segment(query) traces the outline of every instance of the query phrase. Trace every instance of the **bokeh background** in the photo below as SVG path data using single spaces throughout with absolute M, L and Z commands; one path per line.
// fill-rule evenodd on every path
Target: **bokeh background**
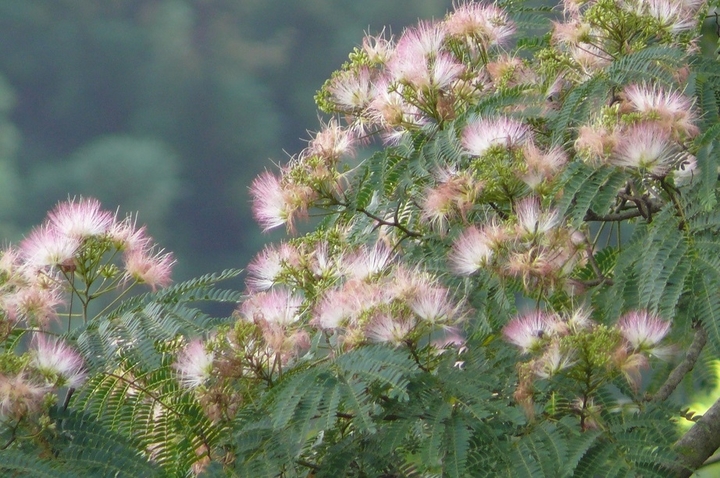
M 79 195 L 98 197 L 107 209 L 135 212 L 157 240 L 177 255 L 176 281 L 231 267 L 244 267 L 265 242 L 279 238 L 284 231 L 263 235 L 251 216 L 248 187 L 256 174 L 302 149 L 309 130 L 318 129 L 318 115 L 313 99 L 315 92 L 361 40 L 364 32 L 377 33 L 387 24 L 396 35 L 420 18 L 442 17 L 453 3 L 449 0 L 0 0 L 0 238 L 17 243 L 58 202 Z

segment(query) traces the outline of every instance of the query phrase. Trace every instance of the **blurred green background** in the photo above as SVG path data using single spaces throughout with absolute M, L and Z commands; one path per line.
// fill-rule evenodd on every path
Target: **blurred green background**
M 0 236 L 6 241 L 17 241 L 59 201 L 78 195 L 98 197 L 107 209 L 136 212 L 163 246 L 177 253 L 176 281 L 230 267 L 244 267 L 265 242 L 281 237 L 283 231 L 263 236 L 251 216 L 248 186 L 257 173 L 303 148 L 308 131 L 318 129 L 318 115 L 313 100 L 314 93 L 362 39 L 364 30 L 375 34 L 387 25 L 397 34 L 420 18 L 442 17 L 452 4 L 449 0 L 0 0 Z

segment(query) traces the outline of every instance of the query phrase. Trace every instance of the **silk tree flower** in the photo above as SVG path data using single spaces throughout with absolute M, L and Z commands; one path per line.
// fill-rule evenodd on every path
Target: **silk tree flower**
M 264 232 L 287 223 L 293 212 L 293 208 L 289 203 L 287 195 L 279 178 L 270 172 L 265 171 L 255 178 L 252 183 L 250 189 L 250 193 L 253 198 L 253 204 L 252 209 L 254 217 L 262 227 Z
M 670 329 L 670 322 L 662 320 L 656 315 L 652 314 L 646 310 L 629 311 L 618 320 L 617 326 L 624 339 L 637 351 L 652 351 L 661 340 L 666 336 Z
M 211 376 L 213 368 L 214 353 L 207 351 L 204 343 L 200 339 L 196 339 L 189 342 L 180 352 L 174 365 L 179 374 L 179 380 L 182 386 L 189 389 L 193 389 L 202 386 Z
M 525 144 L 532 137 L 532 133 L 529 127 L 516 120 L 504 116 L 495 118 L 483 118 L 477 119 L 467 124 L 462 133 L 461 140 L 462 145 L 468 153 L 474 156 L 482 156 L 489 150 L 494 147 L 511 148 Z
M 334 103 L 338 106 L 341 111 L 354 112 L 365 109 L 375 96 L 376 91 L 369 68 L 363 66 L 353 70 L 342 71 L 332 77 L 328 90 Z
M 625 130 L 611 158 L 611 163 L 617 166 L 637 169 L 655 176 L 664 176 L 683 157 L 672 140 L 668 131 L 655 123 L 639 123 Z
M 472 207 L 483 188 L 483 184 L 465 172 L 458 173 L 451 168 L 444 168 L 437 171 L 438 182 L 435 187 L 426 189 L 420 205 L 422 213 L 421 218 L 429 223 L 431 227 L 444 233 L 449 219 L 459 214 L 465 219 L 467 213 Z
M 292 267 L 298 265 L 300 258 L 297 249 L 289 244 L 282 242 L 279 246 L 269 245 L 264 248 L 249 264 L 247 268 L 248 274 L 246 281 L 246 286 L 250 292 L 257 292 L 269 289 L 275 284 L 285 267 Z
M 72 266 L 77 252 L 81 245 L 80 239 L 76 237 L 72 237 L 61 233 L 51 225 L 46 224 L 33 229 L 29 236 L 20 243 L 21 255 L 27 266 L 37 270 L 55 266 L 68 267 Z
M 636 13 L 643 15 L 648 15 L 657 21 L 661 28 L 665 29 L 670 34 L 674 35 L 694 29 L 698 23 L 697 12 L 700 2 L 686 2 L 682 0 L 638 0 L 636 6 Z
M 449 324 L 454 322 L 457 318 L 459 307 L 453 303 L 451 294 L 449 290 L 443 287 L 433 286 L 420 287 L 415 296 L 408 304 L 410 308 L 420 320 L 430 324 Z
M 491 46 L 505 46 L 515 31 L 515 25 L 508 17 L 505 11 L 493 5 L 465 1 L 456 7 L 454 12 L 450 13 L 444 21 L 445 28 L 450 36 L 457 37 L 473 41 L 479 41 L 485 50 Z
M 359 280 L 365 280 L 382 272 L 390 263 L 394 257 L 393 251 L 382 242 L 378 242 L 372 247 L 363 246 L 346 260 L 343 267 L 345 273 L 350 279 Z
M 465 71 L 465 66 L 457 61 L 453 56 L 447 53 L 441 52 L 433 61 L 429 74 L 431 88 L 437 90 L 444 90 L 450 87 Z
M 411 318 L 397 318 L 388 313 L 383 312 L 375 315 L 365 327 L 365 333 L 369 341 L 379 343 L 390 343 L 396 346 L 402 345 L 412 331 L 416 324 L 415 320 Z
M 50 386 L 36 383 L 25 374 L 21 373 L 13 376 L 0 374 L 0 417 L 6 417 L 12 420 L 17 420 L 37 411 L 41 408 L 44 395 L 52 390 Z
M 525 165 L 526 169 L 519 174 L 520 179 L 528 185 L 531 189 L 535 190 L 542 182 L 552 180 L 569 159 L 561 147 L 553 147 L 548 152 L 543 152 L 530 141 L 523 150 L 523 154 L 525 161 Z
M 276 288 L 263 292 L 259 292 L 250 296 L 243 304 L 240 309 L 241 314 L 249 320 L 257 322 L 264 321 L 282 326 L 286 326 L 295 322 L 300 318 L 300 308 L 303 301 L 302 297 L 292 294 L 289 290 L 282 288 Z
M 494 256 L 495 240 L 492 233 L 487 232 L 499 228 L 499 226 L 485 226 L 480 229 L 475 226 L 471 226 L 464 231 L 455 241 L 449 256 L 449 260 L 451 268 L 454 272 L 460 275 L 471 275 L 480 269 L 488 265 Z
M 60 203 L 48 214 L 48 222 L 59 234 L 81 240 L 91 237 L 103 235 L 108 232 L 114 221 L 114 216 L 109 212 L 102 210 L 99 200 L 89 198 L 81 198 L 75 202 L 75 199 Z
M 557 333 L 559 320 L 555 315 L 547 312 L 536 310 L 515 318 L 510 321 L 503 329 L 502 333 L 506 341 L 519 347 L 523 353 L 527 353 L 531 351 L 541 343 L 543 339 L 553 336 Z
M 678 91 L 667 91 L 655 85 L 651 86 L 639 84 L 631 84 L 624 89 L 625 108 L 643 114 L 645 118 L 651 121 L 656 120 L 660 125 L 674 133 L 689 137 L 696 136 L 699 130 L 695 124 L 695 116 L 693 112 L 693 101 Z
M 534 371 L 537 376 L 543 378 L 550 378 L 563 370 L 570 367 L 576 363 L 576 354 L 574 350 L 565 350 L 556 339 L 546 349 L 541 357 L 536 360 L 534 364 Z
M 360 315 L 365 311 L 388 302 L 388 295 L 381 285 L 357 280 L 350 280 L 337 289 L 331 289 L 325 292 L 313 311 L 313 318 L 310 322 L 312 326 L 325 330 L 344 328 L 354 326 Z
M 390 41 L 384 37 L 384 29 L 377 36 L 367 35 L 363 38 L 362 44 L 362 48 L 371 64 L 378 65 L 385 65 L 394 53 L 394 45 L 391 37 Z
M 145 226 L 137 227 L 137 216 L 130 215 L 119 221 L 115 221 L 111 226 L 107 232 L 107 237 L 119 251 L 123 251 L 140 250 L 146 248 L 152 243 L 152 239 L 147 233 L 147 229 Z
M 173 255 L 169 252 L 164 252 L 164 249 L 156 250 L 154 246 L 139 249 L 127 250 L 124 255 L 125 280 L 133 280 L 145 284 L 155 290 L 159 287 L 167 287 L 172 281 L 171 276 L 172 268 L 175 262 Z
M 38 333 L 34 337 L 31 347 L 32 359 L 30 364 L 44 376 L 49 386 L 66 386 L 70 388 L 76 388 L 85 381 L 84 361 L 80 355 L 69 347 L 61 340 L 57 338 L 46 338 L 44 334 Z
M 344 128 L 340 126 L 334 117 L 325 125 L 321 129 L 310 142 L 305 154 L 309 156 L 315 155 L 333 163 L 343 156 L 353 156 L 356 139 L 352 131 Z
M 559 225 L 561 219 L 557 210 L 553 209 L 542 211 L 539 198 L 533 196 L 529 196 L 518 202 L 515 207 L 515 211 L 518 223 L 518 234 L 525 236 L 533 236 L 544 235 L 548 233 Z
M 29 324 L 36 325 L 46 328 L 51 322 L 57 318 L 57 308 L 64 303 L 58 283 L 52 280 L 47 283 L 36 281 L 18 288 L 11 293 L 3 297 L 0 306 L 12 321 L 24 321 Z

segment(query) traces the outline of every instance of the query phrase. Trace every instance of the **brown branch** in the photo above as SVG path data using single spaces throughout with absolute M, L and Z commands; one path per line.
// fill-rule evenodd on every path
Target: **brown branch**
M 616 222 L 638 217 L 642 217 L 647 218 L 661 209 L 661 204 L 656 201 L 642 201 L 643 205 L 648 209 L 645 211 L 638 207 L 621 212 L 613 213 L 604 215 L 600 215 L 591 210 L 586 211 L 583 221 L 608 222 Z
M 665 382 L 655 394 L 656 395 L 646 398 L 647 401 L 661 402 L 666 400 L 672 393 L 683 379 L 687 373 L 691 371 L 696 363 L 701 352 L 707 341 L 707 333 L 701 324 L 697 324 L 693 341 L 688 349 L 684 359 L 671 372 Z
M 701 467 L 706 460 L 711 457 L 720 446 L 720 399 L 718 399 L 710 408 L 695 424 L 689 431 L 674 444 L 674 448 L 680 454 L 680 462 L 671 470 L 680 478 L 687 478 L 691 476 L 693 471 Z

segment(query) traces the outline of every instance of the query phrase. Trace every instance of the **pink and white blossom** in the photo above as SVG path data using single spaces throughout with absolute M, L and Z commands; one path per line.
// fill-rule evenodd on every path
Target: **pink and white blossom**
M 20 247 L 22 256 L 27 266 L 36 269 L 42 269 L 48 267 L 58 266 L 69 267 L 73 265 L 75 255 L 78 251 L 81 245 L 81 240 L 76 237 L 72 237 L 61 233 L 51 225 L 45 224 L 34 229 L 27 238 L 21 242 Z
M 390 343 L 396 346 L 401 345 L 406 340 L 416 324 L 414 319 L 406 318 L 396 318 L 386 313 L 379 313 L 368 323 L 365 329 L 366 336 L 371 342 L 386 343 Z
M 532 350 L 546 338 L 553 336 L 557 328 L 558 318 L 553 314 L 547 312 L 536 310 L 515 318 L 510 321 L 503 329 L 502 333 L 505 339 L 512 344 L 519 347 L 524 354 Z
M 532 138 L 532 133 L 529 127 L 516 120 L 504 116 L 495 118 L 481 118 L 470 122 L 463 130 L 461 140 L 462 145 L 468 153 L 474 156 L 482 156 L 492 148 L 496 147 L 511 148 L 522 145 Z
M 172 282 L 171 275 L 173 266 L 175 262 L 173 255 L 169 252 L 164 252 L 164 249 L 156 250 L 154 246 L 149 248 L 129 250 L 124 254 L 124 261 L 125 275 L 127 280 L 133 280 L 149 286 L 154 290 L 160 287 L 166 287 Z
M 470 40 L 480 41 L 485 49 L 491 46 L 505 46 L 515 31 L 515 25 L 508 17 L 506 12 L 494 5 L 466 1 L 456 6 L 455 11 L 448 15 L 444 23 L 449 35 Z
M 193 389 L 201 386 L 206 383 L 211 376 L 213 368 L 214 353 L 207 350 L 205 344 L 199 339 L 195 339 L 188 343 L 181 351 L 178 355 L 177 360 L 174 366 L 178 372 L 181 385 L 189 389 Z
M 559 225 L 561 219 L 557 209 L 542 210 L 539 198 L 531 196 L 523 199 L 516 204 L 515 211 L 518 223 L 518 230 L 519 234 L 532 236 L 539 235 L 543 235 L 548 233 Z
M 48 214 L 48 222 L 59 234 L 81 240 L 91 237 L 103 235 L 108 231 L 114 221 L 114 216 L 110 212 L 102 210 L 100 202 L 98 200 L 90 198 L 80 198 L 78 201 L 74 199 L 60 203 Z
M 676 144 L 672 140 L 668 131 L 655 123 L 641 123 L 628 128 L 624 133 L 615 149 L 611 162 L 617 166 L 637 169 L 656 176 L 665 175 L 682 157 Z
M 634 350 L 651 350 L 666 336 L 670 329 L 671 323 L 662 319 L 646 310 L 629 311 L 618 320 L 617 326 L 624 339 L 632 346 Z
M 247 268 L 248 274 L 246 281 L 246 285 L 251 292 L 256 292 L 266 290 L 273 286 L 279 278 L 285 267 L 291 267 L 298 264 L 299 258 L 299 254 L 296 248 L 286 243 L 283 243 L 276 247 L 271 245 L 265 247 L 250 263 Z
M 449 256 L 451 268 L 455 273 L 462 275 L 470 275 L 482 268 L 487 266 L 491 261 L 494 255 L 495 244 L 491 235 L 486 232 L 488 228 L 484 226 L 481 230 L 473 225 L 464 231 L 455 241 Z
M 272 173 L 265 171 L 255 178 L 252 183 L 250 189 L 250 193 L 253 198 L 253 205 L 252 210 L 255 218 L 265 231 L 269 230 L 287 223 L 291 217 L 293 208 L 289 203 L 287 196 L 280 179 Z
M 302 297 L 292 294 L 289 290 L 282 288 L 276 288 L 263 292 L 259 292 L 250 296 L 243 304 L 240 309 L 241 313 L 249 320 L 256 321 L 265 321 L 283 326 L 285 326 L 297 321 L 300 316 L 300 308 L 303 301 Z
M 72 388 L 76 388 L 84 382 L 86 377 L 83 358 L 61 340 L 57 338 L 47 338 L 40 333 L 35 335 L 31 348 L 32 358 L 31 365 L 43 375 L 51 386 L 66 386 Z

